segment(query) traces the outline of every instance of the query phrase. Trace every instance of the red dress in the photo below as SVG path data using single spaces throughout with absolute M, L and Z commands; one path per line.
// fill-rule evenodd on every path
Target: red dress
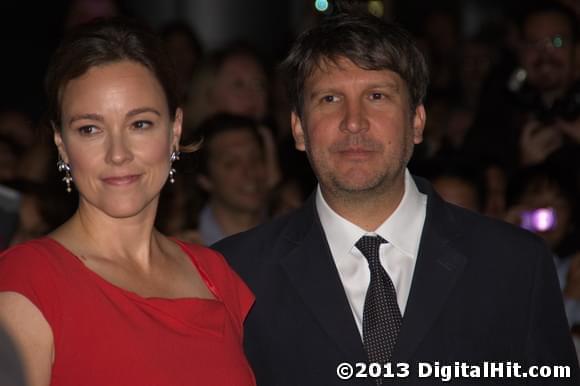
M 177 242 L 189 256 L 216 300 L 193 298 L 172 299 L 158 298 L 145 298 L 111 284 L 86 267 L 79 259 L 57 242 L 49 238 L 43 238 L 12 247 L 0 254 L 0 291 L 12 291 L 24 295 L 40 310 L 51 327 L 54 339 L 55 355 L 50 386 L 147 386 L 193 386 L 238 386 L 255 385 L 254 377 L 243 352 L 242 341 L 242 322 L 253 302 L 253 295 L 241 280 L 229 267 L 220 254 L 205 247 Z

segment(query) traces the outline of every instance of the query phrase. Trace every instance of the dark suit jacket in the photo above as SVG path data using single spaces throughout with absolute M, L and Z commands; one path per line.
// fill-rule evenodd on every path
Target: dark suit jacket
M 508 384 L 579 385 L 578 365 L 563 309 L 561 296 L 551 254 L 539 238 L 516 227 L 478 215 L 446 203 L 439 198 L 425 180 L 416 178 L 419 190 L 428 195 L 427 213 L 409 297 L 393 361 L 410 365 L 408 378 L 389 380 L 394 384 L 431 385 L 441 384 L 436 378 L 417 378 L 418 362 L 479 364 L 484 361 L 511 361 L 524 365 L 571 365 L 572 379 L 486 379 L 477 383 L 482 385 Z M 217 243 L 214 248 L 222 252 L 256 295 L 256 302 L 246 321 L 245 348 L 260 386 L 287 386 L 374 385 L 373 380 L 360 378 L 343 381 L 336 376 L 336 366 L 342 362 L 367 362 L 361 339 L 317 215 L 314 194 L 303 207 L 294 213 Z M 454 385 L 474 384 L 474 379 L 462 378 L 450 383 Z

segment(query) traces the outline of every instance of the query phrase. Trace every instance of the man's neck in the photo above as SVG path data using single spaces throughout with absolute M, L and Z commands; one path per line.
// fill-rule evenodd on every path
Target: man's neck
M 405 188 L 404 177 L 394 186 L 381 192 L 374 191 L 364 192 L 344 192 L 338 193 L 325 189 L 321 185 L 321 191 L 324 198 L 329 207 L 342 217 L 365 230 L 371 232 L 376 230 L 385 220 L 389 218 L 399 205 L 403 197 Z

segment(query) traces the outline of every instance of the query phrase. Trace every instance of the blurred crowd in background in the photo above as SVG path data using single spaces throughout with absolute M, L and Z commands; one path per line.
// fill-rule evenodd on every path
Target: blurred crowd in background
M 580 243 L 579 230 L 580 150 L 580 0 L 556 0 L 534 3 L 525 1 L 525 6 L 482 22 L 477 29 L 466 35 L 456 9 L 432 7 L 411 29 L 429 62 L 431 80 L 426 102 L 427 120 L 424 142 L 417 146 L 409 167 L 412 173 L 428 178 L 443 198 L 462 207 L 521 226 L 543 237 L 554 253 L 564 293 L 569 299 L 580 299 Z M 208 245 L 230 234 L 243 231 L 300 206 L 317 184 L 305 155 L 294 149 L 290 126 L 290 113 L 282 76 L 276 65 L 281 58 L 264 51 L 247 39 L 234 39 L 223 46 L 207 48 L 193 24 L 179 18 L 155 27 L 166 42 L 168 53 L 174 60 L 183 95 L 184 123 L 183 144 L 193 144 L 203 139 L 201 150 L 191 154 L 181 154 L 174 183 L 165 186 L 156 225 L 167 234 Z M 43 235 L 63 222 L 77 208 L 76 193 L 68 193 L 56 167 L 57 155 L 51 136 L 51 128 L 42 120 L 43 100 L 38 98 L 12 98 L 4 92 L 0 106 L 0 211 L 2 217 L 0 248 Z M 121 1 L 80 1 L 69 1 L 63 11 L 63 31 L 95 16 L 132 15 Z M 332 2 L 311 1 L 304 27 L 336 9 Z M 353 1 L 378 16 L 399 21 L 385 1 Z M 572 325 L 580 322 L 580 306 L 567 305 Z M 8 55 L 4 59 L 18 64 L 19 57 Z M 283 47 L 272 47 L 272 52 L 284 53 Z M 50 54 L 48 46 L 38 52 Z

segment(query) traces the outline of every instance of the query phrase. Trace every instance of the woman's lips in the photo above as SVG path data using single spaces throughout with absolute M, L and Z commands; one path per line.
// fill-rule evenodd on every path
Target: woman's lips
M 109 185 L 116 186 L 122 186 L 129 185 L 135 182 L 139 179 L 141 175 L 135 174 L 137 175 L 116 176 L 112 177 L 107 177 L 102 179 L 103 182 Z

